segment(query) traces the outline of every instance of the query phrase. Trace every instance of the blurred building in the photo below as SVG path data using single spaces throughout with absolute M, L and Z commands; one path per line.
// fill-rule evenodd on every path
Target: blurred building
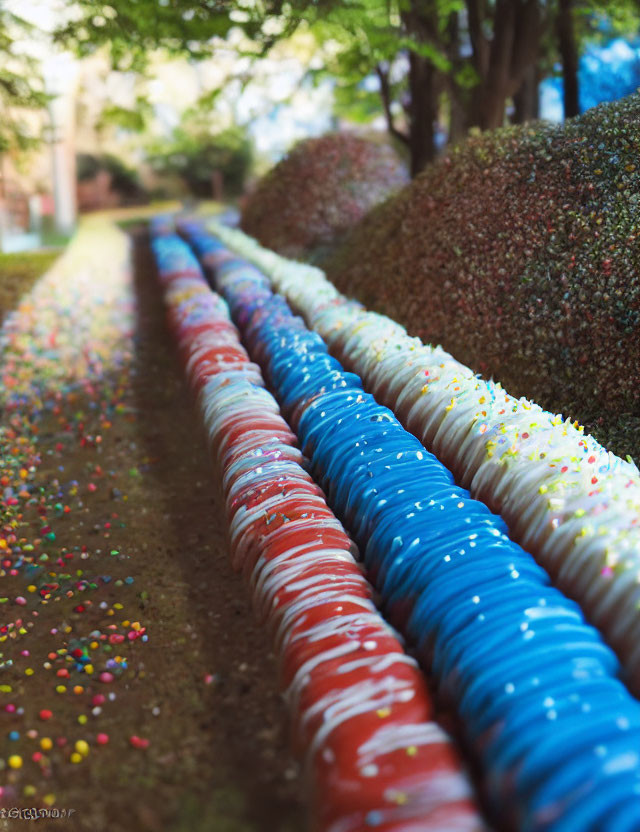
M 52 44 L 49 33 L 54 27 L 62 6 L 57 0 L 4 0 L 8 9 L 36 27 L 29 35 L 14 39 L 14 50 L 38 62 L 45 92 L 50 96 L 48 106 L 39 110 L 21 110 L 16 114 L 25 125 L 30 135 L 41 140 L 40 147 L 27 155 L 7 152 L 0 157 L 0 249 L 10 252 L 38 245 L 42 230 L 46 227 L 61 234 L 69 234 L 74 230 L 76 218 L 75 180 L 75 103 L 77 72 L 77 62 L 71 55 L 61 52 Z

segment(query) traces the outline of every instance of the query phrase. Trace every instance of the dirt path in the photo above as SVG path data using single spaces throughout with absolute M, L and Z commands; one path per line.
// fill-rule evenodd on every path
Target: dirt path
M 164 316 L 145 237 L 135 234 L 135 293 L 137 302 L 134 355 L 115 377 L 104 379 L 98 388 L 63 397 L 56 411 L 40 419 L 37 446 L 42 461 L 35 474 L 34 487 L 41 495 L 39 505 L 32 499 L 23 516 L 35 536 L 52 513 L 56 549 L 70 573 L 82 568 L 84 580 L 93 581 L 80 608 L 77 587 L 38 607 L 29 632 L 31 655 L 27 658 L 14 649 L 13 691 L 0 699 L 2 762 L 17 753 L 25 763 L 9 774 L 1 806 L 36 805 L 44 794 L 59 807 L 75 808 L 73 820 L 40 821 L 38 828 L 194 832 L 291 832 L 304 828 L 299 776 L 287 750 L 284 709 L 276 690 L 277 669 L 264 632 L 255 624 L 243 584 L 228 565 L 221 503 L 211 467 L 164 325 Z M 147 642 L 137 639 L 111 648 L 110 638 L 95 649 L 107 651 L 102 660 L 119 651 L 125 667 L 101 663 L 75 696 L 70 690 L 57 696 L 54 674 L 64 626 L 71 629 L 64 642 L 68 651 L 119 619 L 124 633 L 146 626 Z M 2 576 L 3 596 L 26 595 L 24 574 Z M 45 734 L 54 741 L 45 764 L 31 760 Z M 78 740 L 88 742 L 89 752 L 75 765 L 68 752 Z M 95 675 L 115 666 L 113 683 L 101 685 Z M 21 704 L 25 714 L 1 712 L 7 703 Z M 43 708 L 54 712 L 45 725 L 38 716 Z M 1 828 L 21 828 L 20 821 L 0 821 Z M 107 697 L 94 713 L 95 694 Z M 98 746 L 97 733 L 108 735 L 108 744 Z M 25 680 L 27 662 L 37 670 Z M 4 739 L 12 729 L 20 738 Z

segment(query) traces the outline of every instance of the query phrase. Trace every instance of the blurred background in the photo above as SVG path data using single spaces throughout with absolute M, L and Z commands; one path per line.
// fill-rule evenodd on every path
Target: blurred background
M 0 8 L 0 247 L 6 253 L 62 243 L 73 231 L 78 213 L 163 199 L 236 200 L 300 139 L 346 128 L 393 143 L 413 175 L 470 132 L 541 119 L 558 122 L 603 102 L 625 97 L 640 86 L 640 6 L 633 2 L 583 2 L 579 0 L 421 0 L 340 2 L 198 2 L 174 0 L 115 0 L 111 3 L 53 0 L 4 0 Z

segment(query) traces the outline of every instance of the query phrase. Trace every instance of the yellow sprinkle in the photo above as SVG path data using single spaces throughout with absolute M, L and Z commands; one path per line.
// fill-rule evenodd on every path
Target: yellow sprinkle
M 415 756 L 418 752 L 418 748 L 414 745 L 410 746 L 406 749 L 406 751 L 407 755 L 411 756 Z
M 94 669 L 92 664 L 88 664 L 84 666 L 84 672 L 89 675 L 93 674 L 94 670 Z
M 78 723 L 83 725 L 87 723 L 88 718 L 86 714 L 82 714 L 78 716 Z
M 30 585 L 27 587 L 27 591 L 31 593 L 35 592 L 37 589 L 38 588 L 34 585 Z
M 43 797 L 43 801 L 47 806 L 51 806 L 55 803 L 56 799 L 55 795 L 53 794 L 48 794 Z
M 65 693 L 67 689 L 65 685 L 57 685 L 55 689 L 57 693 L 61 693 L 59 694 Z
M 3 684 L 5 685 L 0 685 L 0 692 L 5 693 L 11 693 L 13 688 L 9 685 Z
M 88 744 L 85 740 L 78 740 L 75 744 L 76 751 L 77 751 L 84 756 L 86 756 L 89 754 L 90 748 Z
M 23 790 L 23 795 L 26 797 L 31 797 L 36 793 L 36 789 L 35 786 L 31 785 L 25 785 L 24 789 Z
M 119 609 L 117 610 L 123 609 L 123 605 L 120 603 L 114 603 L 113 606 L 114 609 Z
M 73 763 L 77 764 L 81 762 L 82 762 L 83 758 L 81 754 L 77 752 L 73 752 L 70 757 L 70 761 Z
M 40 741 L 40 746 L 43 751 L 50 751 L 53 746 L 53 741 L 48 737 L 43 737 Z
M 377 716 L 381 718 L 384 718 L 390 715 L 391 712 L 389 708 L 381 708 L 376 711 Z
M 10 768 L 17 769 L 21 768 L 23 763 L 22 757 L 18 755 L 11 755 L 8 759 L 8 763 Z

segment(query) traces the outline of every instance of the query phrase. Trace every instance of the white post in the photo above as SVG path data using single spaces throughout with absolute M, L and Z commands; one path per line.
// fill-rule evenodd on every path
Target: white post
M 4 154 L 0 152 L 0 252 L 4 252 L 5 236 L 6 214 L 6 184 L 5 171 Z
M 51 155 L 55 221 L 56 231 L 67 235 L 74 230 L 76 219 L 76 188 L 74 131 L 75 123 L 75 103 L 74 98 L 76 74 L 76 66 L 70 55 L 60 54 L 43 61 L 43 70 L 46 92 L 53 97 L 49 103 L 49 109 L 51 132 Z

